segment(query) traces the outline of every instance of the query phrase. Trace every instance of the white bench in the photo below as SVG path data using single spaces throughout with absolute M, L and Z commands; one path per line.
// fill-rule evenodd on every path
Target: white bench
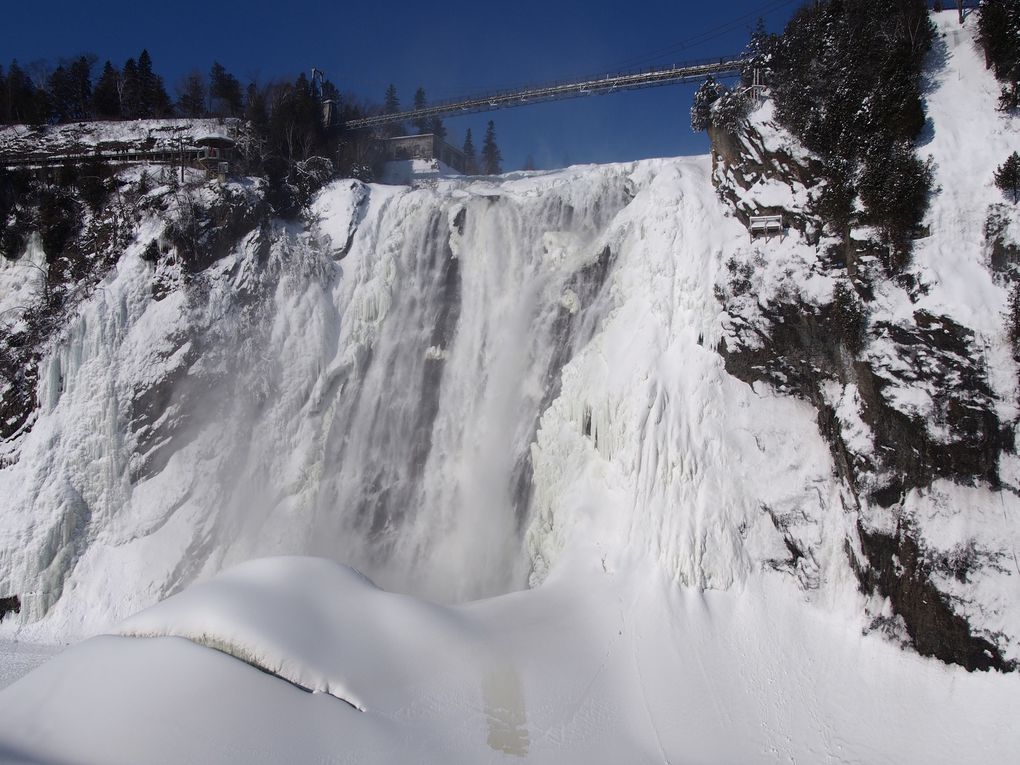
M 749 228 L 752 239 L 756 236 L 769 236 L 774 233 L 781 235 L 784 229 L 783 223 L 783 219 L 781 215 L 763 215 L 761 216 L 750 216 L 749 221 Z

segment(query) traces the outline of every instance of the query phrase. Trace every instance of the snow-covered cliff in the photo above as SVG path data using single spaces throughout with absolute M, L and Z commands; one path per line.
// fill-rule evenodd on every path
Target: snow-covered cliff
M 1020 659 L 1020 501 L 1016 488 L 1017 373 L 1003 321 L 1007 288 L 992 266 L 983 225 L 996 198 L 988 167 L 1020 142 L 1020 125 L 993 110 L 994 83 L 978 64 L 970 33 L 945 17 L 931 71 L 929 141 L 940 187 L 908 278 L 886 279 L 866 252 L 840 256 L 810 228 L 810 159 L 760 109 L 725 157 L 660 160 L 477 180 L 444 180 L 419 190 L 336 182 L 319 193 L 303 223 L 246 226 L 208 268 L 189 259 L 179 221 L 196 210 L 252 208 L 261 192 L 249 183 L 195 187 L 189 199 L 162 186 L 140 193 L 138 232 L 111 272 L 44 350 L 34 418 L 4 445 L 0 473 L 0 595 L 19 594 L 23 609 L 0 622 L 0 635 L 63 640 L 101 633 L 0 695 L 0 752 L 58 758 L 86 751 L 98 761 L 190 761 L 216 750 L 241 762 L 257 756 L 373 761 L 479 761 L 500 753 L 547 761 L 958 761 L 983 746 L 985 761 L 1003 761 L 1020 743 L 1011 715 L 1020 695 L 1016 674 L 969 673 L 957 664 L 1007 669 Z M 872 301 L 853 349 L 837 333 L 835 294 L 851 269 L 868 274 Z M 382 590 L 331 562 L 292 558 L 244 565 L 115 627 L 118 621 L 232 565 L 269 555 L 313 555 L 358 568 Z M 777 208 L 799 223 L 782 238 L 751 240 L 741 214 Z M 957 146 L 976 112 L 983 137 L 978 159 L 960 160 Z M 28 295 L 39 273 L 4 262 L 1 283 Z M 161 746 L 167 718 L 194 734 Z M 81 722 L 83 707 L 105 710 L 109 723 Z M 970 438 L 999 438 L 975 456 Z

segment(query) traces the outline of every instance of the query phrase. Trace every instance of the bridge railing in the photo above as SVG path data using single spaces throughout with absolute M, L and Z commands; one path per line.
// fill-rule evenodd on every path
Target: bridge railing
M 737 73 L 744 59 L 736 56 L 722 56 L 670 65 L 627 70 L 613 73 L 593 75 L 583 78 L 572 78 L 532 85 L 501 89 L 473 96 L 441 100 L 421 109 L 414 109 L 390 114 L 378 113 L 344 123 L 347 128 L 372 127 L 392 123 L 445 115 L 482 111 L 520 104 L 608 92 L 618 89 L 631 89 L 704 78 L 710 75 L 724 76 Z
M 524 91 L 546 88 L 568 86 L 572 84 L 611 78 L 638 76 L 663 71 L 668 71 L 741 62 L 741 57 L 734 55 L 699 59 L 673 64 L 630 69 L 609 73 L 594 73 L 544 82 L 533 81 L 486 92 L 479 95 L 467 95 L 439 100 L 429 104 L 430 107 L 443 107 L 453 105 L 464 101 L 511 95 Z

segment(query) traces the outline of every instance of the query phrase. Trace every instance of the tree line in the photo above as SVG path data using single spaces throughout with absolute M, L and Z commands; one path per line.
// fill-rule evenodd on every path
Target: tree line
M 245 119 L 251 129 L 251 137 L 241 147 L 244 171 L 277 179 L 290 173 L 290 164 L 324 156 L 337 163 L 336 170 L 368 180 L 378 172 L 379 155 L 368 146 L 370 135 L 347 135 L 343 141 L 323 123 L 322 101 L 333 101 L 333 125 L 372 113 L 396 113 L 402 110 L 395 86 L 388 86 L 381 105 L 366 104 L 351 96 L 343 96 L 326 77 L 309 78 L 304 72 L 291 81 L 281 80 L 263 84 L 250 82 L 245 86 L 219 62 L 214 62 L 207 73 L 195 68 L 179 79 L 171 97 L 147 50 L 117 66 L 108 60 L 98 69 L 94 53 L 60 61 L 55 67 L 37 61 L 24 68 L 15 59 L 5 68 L 0 65 L 0 124 L 56 124 L 80 121 L 181 117 L 186 118 L 229 117 Z M 479 154 L 469 128 L 461 145 L 470 173 L 501 174 L 502 160 L 493 121 L 489 120 Z M 413 124 L 391 124 L 382 131 L 384 136 L 431 132 L 446 141 L 448 132 L 440 118 L 414 120 Z M 428 106 L 425 90 L 419 86 L 412 98 L 415 110 Z
M 162 77 L 155 73 L 151 56 L 146 49 L 136 58 L 129 58 L 120 69 L 107 60 L 97 78 L 92 77 L 98 58 L 93 54 L 82 54 L 72 59 L 61 61 L 54 69 L 41 61 L 24 68 L 14 59 L 5 71 L 0 65 L 0 124 L 47 124 L 100 119 L 134 119 L 168 117 L 175 113 L 175 105 L 167 93 Z
M 984 0 L 980 7 L 978 21 L 978 40 L 984 50 L 987 67 L 994 71 L 997 78 L 1003 83 L 999 103 L 1000 109 L 1004 111 L 1012 111 L 1020 108 L 1020 0 Z
M 14 59 L 6 69 L 0 65 L 0 124 L 57 124 L 77 121 L 160 118 L 244 117 L 270 111 L 273 104 L 281 101 L 279 91 L 286 91 L 293 87 L 311 91 L 312 85 L 305 76 L 304 84 L 279 82 L 261 86 L 253 82 L 246 87 L 219 62 L 214 62 L 207 75 L 196 69 L 183 76 L 175 87 L 176 99 L 169 95 L 162 77 L 154 71 L 152 58 L 146 49 L 136 58 L 130 58 L 119 68 L 108 59 L 95 77 L 97 58 L 94 54 L 82 54 L 51 67 L 44 62 L 35 62 L 25 69 Z M 339 101 L 339 93 L 324 79 L 320 87 L 332 90 L 328 95 Z

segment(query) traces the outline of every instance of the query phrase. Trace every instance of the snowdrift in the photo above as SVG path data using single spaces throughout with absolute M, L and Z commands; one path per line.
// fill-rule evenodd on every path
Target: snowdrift
M 854 615 L 808 607 L 782 580 L 766 579 L 732 592 L 678 588 L 660 567 L 634 560 L 619 572 L 592 568 L 574 579 L 467 605 L 442 607 L 378 590 L 356 572 L 323 559 L 282 558 L 247 563 L 131 618 L 112 636 L 95 637 L 65 652 L 0 694 L 0 755 L 30 753 L 41 762 L 433 762 L 468 763 L 524 760 L 543 763 L 642 762 L 755 763 L 789 759 L 808 762 L 1009 762 L 1020 741 L 1013 719 L 1018 690 L 1016 678 L 964 671 L 912 655 L 854 629 Z

